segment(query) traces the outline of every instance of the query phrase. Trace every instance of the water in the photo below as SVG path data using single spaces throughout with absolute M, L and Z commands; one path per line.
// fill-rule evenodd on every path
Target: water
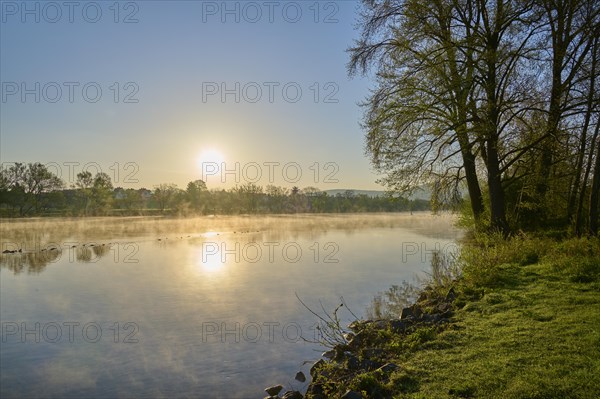
M 299 369 L 308 375 L 309 361 L 318 360 L 322 347 L 305 341 L 319 338 L 314 329 L 317 319 L 298 301 L 297 294 L 311 309 L 332 311 L 340 302 L 340 297 L 357 316 L 362 317 L 376 294 L 404 281 L 413 281 L 428 269 L 432 250 L 452 251 L 461 232 L 452 227 L 451 216 L 436 217 L 424 214 L 363 214 L 355 215 L 311 215 L 289 216 L 207 217 L 188 219 L 136 218 L 101 219 L 35 219 L 23 221 L 3 221 L 0 226 L 2 250 L 23 249 L 22 253 L 0 255 L 0 312 L 3 332 L 0 350 L 0 385 L 2 398 L 19 397 L 103 398 L 108 397 L 217 397 L 240 398 L 264 397 L 265 386 L 281 383 L 288 389 L 304 390 L 307 384 L 292 380 Z M 340 311 L 345 324 L 354 318 L 349 312 Z

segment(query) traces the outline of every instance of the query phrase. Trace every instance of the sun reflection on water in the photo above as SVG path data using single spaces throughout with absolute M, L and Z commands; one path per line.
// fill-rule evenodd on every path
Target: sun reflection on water
M 222 259 L 220 247 L 211 242 L 204 242 L 194 251 L 195 263 L 199 271 L 213 275 L 219 272 L 223 272 L 225 268 L 226 262 Z

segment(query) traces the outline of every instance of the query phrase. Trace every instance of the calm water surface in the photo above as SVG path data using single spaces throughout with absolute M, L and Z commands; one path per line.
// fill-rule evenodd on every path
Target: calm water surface
M 331 310 L 340 303 L 340 296 L 357 316 L 362 317 L 375 295 L 404 280 L 411 281 L 428 271 L 432 250 L 452 251 L 461 232 L 452 226 L 451 216 L 392 214 L 362 214 L 354 215 L 331 215 L 212 217 L 185 219 L 140 218 L 3 221 L 0 225 L 2 251 L 20 249 L 24 252 L 0 255 L 0 315 L 2 326 L 0 353 L 0 397 L 71 397 L 75 398 L 138 397 L 194 397 L 263 398 L 263 388 L 280 382 L 288 389 L 304 390 L 307 386 L 292 379 L 299 369 L 308 374 L 309 363 L 318 359 L 322 348 L 300 338 L 314 339 L 316 318 L 297 300 L 296 293 L 310 308 Z M 340 313 L 347 323 L 353 320 L 351 313 Z

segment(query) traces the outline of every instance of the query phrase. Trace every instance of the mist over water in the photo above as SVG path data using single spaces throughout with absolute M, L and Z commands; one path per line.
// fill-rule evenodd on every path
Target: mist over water
M 298 369 L 308 374 L 309 366 L 302 362 L 318 360 L 321 348 L 300 338 L 315 339 L 315 318 L 297 301 L 296 293 L 313 309 L 334 309 L 342 297 L 355 314 L 363 317 L 374 296 L 395 284 L 413 280 L 428 270 L 432 250 L 452 251 L 461 232 L 452 226 L 453 217 L 422 214 L 363 214 L 355 215 L 231 216 L 187 218 L 116 218 L 3 220 L 0 226 L 2 251 L 23 251 L 0 255 L 0 302 L 2 333 L 0 364 L 2 368 L 1 397 L 263 397 L 263 387 L 278 383 L 301 391 L 307 386 L 292 380 Z M 348 313 L 341 314 L 348 323 L 354 318 Z

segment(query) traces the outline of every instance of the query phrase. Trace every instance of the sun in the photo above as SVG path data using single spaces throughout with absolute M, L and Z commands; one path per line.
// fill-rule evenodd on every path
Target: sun
M 205 148 L 199 155 L 197 161 L 198 167 L 202 169 L 204 164 L 212 164 L 220 168 L 222 163 L 225 162 L 225 158 L 222 152 L 215 148 Z

